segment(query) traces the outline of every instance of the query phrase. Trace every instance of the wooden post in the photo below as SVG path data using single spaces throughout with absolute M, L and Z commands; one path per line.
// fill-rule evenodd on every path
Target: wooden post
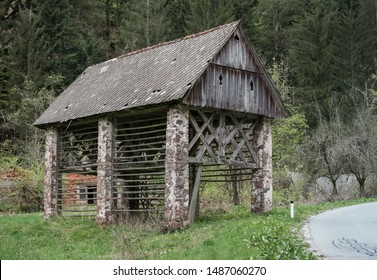
M 46 130 L 45 137 L 45 165 L 44 188 L 44 218 L 48 219 L 54 214 L 58 214 L 57 199 L 57 191 L 58 186 L 57 182 L 58 170 L 58 130 L 55 128 L 50 128 Z
M 108 224 L 113 221 L 112 204 L 112 186 L 113 164 L 112 154 L 113 146 L 113 124 L 110 119 L 106 118 L 99 119 L 98 136 L 98 148 L 97 171 L 97 215 L 96 220 L 98 224 Z
M 201 166 L 200 164 L 197 169 L 194 186 L 193 187 L 192 196 L 190 201 L 189 210 L 189 223 L 192 223 L 195 219 L 198 208 L 199 200 L 199 193 L 200 185 L 201 175 L 203 168 L 202 164 Z
M 231 166 L 229 166 L 229 167 L 231 174 L 231 180 L 233 195 L 233 203 L 235 206 L 240 205 L 239 190 L 238 186 L 239 184 L 238 180 L 237 182 L 237 177 L 240 176 L 240 175 L 237 176 L 237 171 L 232 171 L 233 167 Z
M 256 151 L 259 164 L 259 169 L 255 173 L 252 180 L 253 184 L 251 202 L 251 208 L 253 212 L 263 212 L 272 210 L 272 131 L 271 126 L 272 128 L 271 120 L 267 118 L 263 117 L 258 123 L 254 131 L 254 150 Z
M 169 108 L 167 116 L 166 141 L 165 166 L 165 202 L 164 225 L 164 230 L 169 231 L 182 228 L 188 224 L 189 189 L 189 112 L 187 106 L 181 105 L 176 105 Z

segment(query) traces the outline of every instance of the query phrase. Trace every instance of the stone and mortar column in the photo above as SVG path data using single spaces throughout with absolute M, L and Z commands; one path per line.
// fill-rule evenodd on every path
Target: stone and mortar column
M 252 187 L 251 208 L 252 212 L 263 212 L 272 210 L 272 123 L 270 119 L 264 117 L 259 120 L 259 122 L 254 130 L 254 138 L 253 142 L 254 150 L 256 151 L 259 162 L 259 169 L 255 173 L 252 180 L 253 185 Z
M 167 118 L 166 141 L 165 170 L 165 202 L 164 225 L 164 230 L 167 231 L 178 229 L 185 227 L 188 223 L 189 195 L 189 153 L 188 149 L 189 145 L 189 111 L 187 106 L 181 105 L 173 105 L 168 111 Z
M 113 160 L 112 156 L 113 148 L 113 132 L 114 128 L 111 120 L 107 118 L 100 118 L 98 125 L 98 148 L 97 171 L 97 213 L 96 220 L 98 224 L 109 224 L 113 222 L 112 203 L 112 187 L 113 165 Z
M 53 214 L 57 214 L 57 193 L 58 183 L 57 185 L 58 177 L 58 130 L 55 128 L 48 128 L 45 133 L 45 165 L 44 188 L 44 218 L 49 219 Z

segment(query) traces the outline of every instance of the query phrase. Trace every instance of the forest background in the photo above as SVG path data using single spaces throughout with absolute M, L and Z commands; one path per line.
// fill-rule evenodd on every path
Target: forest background
M 286 105 L 292 114 L 291 118 L 275 121 L 273 132 L 274 187 L 279 201 L 291 199 L 309 200 L 318 195 L 314 183 L 318 177 L 326 177 L 331 184 L 331 191 L 322 198 L 331 200 L 345 198 L 339 189 L 339 179 L 342 174 L 352 174 L 356 180 L 355 190 L 347 195 L 364 197 L 377 195 L 377 124 L 376 120 L 377 84 L 377 0 L 145 0 L 1 0 L 0 5 L 0 178 L 18 177 L 17 188 L 13 195 L 20 211 L 38 210 L 41 206 L 43 178 L 43 142 L 44 132 L 31 125 L 54 99 L 88 66 L 120 55 L 130 51 L 177 38 L 241 19 L 247 36 L 258 52 L 274 80 Z M 0 211 L 12 210 L 10 204 L 1 204 Z M 293 174 L 300 174 L 301 180 L 293 180 Z

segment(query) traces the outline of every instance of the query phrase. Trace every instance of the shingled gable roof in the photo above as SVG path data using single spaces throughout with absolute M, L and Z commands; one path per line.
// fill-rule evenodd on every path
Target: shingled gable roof
M 75 119 L 114 112 L 136 107 L 163 103 L 182 99 L 206 69 L 211 61 L 221 49 L 240 25 L 240 20 L 196 34 L 187 36 L 177 40 L 160 44 L 129 53 L 119 57 L 89 67 L 65 90 L 57 97 L 47 109 L 36 121 L 33 125 L 40 126 L 63 122 Z M 273 87 L 277 98 L 280 99 L 275 88 Z

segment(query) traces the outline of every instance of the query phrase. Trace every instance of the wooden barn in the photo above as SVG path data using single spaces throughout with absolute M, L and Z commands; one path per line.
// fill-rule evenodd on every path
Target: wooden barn
M 270 210 L 272 206 L 272 164 L 271 119 L 289 116 L 276 88 L 242 29 L 240 22 L 235 22 L 173 41 L 138 50 L 87 68 L 48 108 L 33 125 L 46 130 L 44 209 L 46 220 L 54 214 L 95 215 L 99 224 L 111 223 L 121 215 L 148 211 L 163 212 L 164 226 L 167 230 L 181 228 L 193 221 L 195 213 L 201 180 L 214 180 L 221 174 L 249 181 L 252 188 L 251 210 L 257 212 Z

